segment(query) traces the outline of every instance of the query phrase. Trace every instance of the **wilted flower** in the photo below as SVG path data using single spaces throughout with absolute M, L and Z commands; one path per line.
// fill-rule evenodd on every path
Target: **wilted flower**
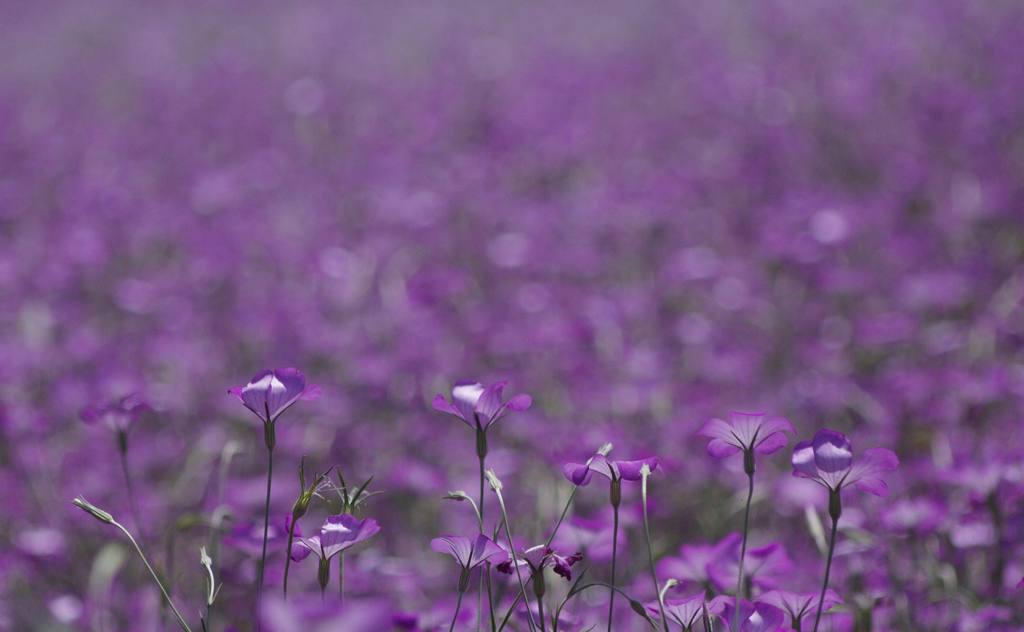
M 473 538 L 444 534 L 439 538 L 432 539 L 430 546 L 436 552 L 452 554 L 462 567 L 462 572 L 459 583 L 459 591 L 464 592 L 468 589 L 469 573 L 475 567 L 485 562 L 502 563 L 509 559 L 509 554 L 497 544 L 482 534 L 478 534 Z
M 753 451 L 763 454 L 772 454 L 787 444 L 788 440 L 783 431 L 795 433 L 794 427 L 787 419 L 778 417 L 765 421 L 765 413 L 745 413 L 732 411 L 728 413 L 729 423 L 719 419 L 710 419 L 695 434 L 712 438 L 707 449 L 712 456 L 720 458 L 729 456 L 741 450 L 744 452 L 744 463 L 746 474 L 752 474 L 754 470 Z
M 265 426 L 265 439 L 268 449 L 272 450 L 276 442 L 274 431 L 274 424 L 281 413 L 300 399 L 306 401 L 314 401 L 321 395 L 322 389 L 316 384 L 306 385 L 305 375 L 293 367 L 284 369 L 266 370 L 257 373 L 246 386 L 230 388 L 228 392 L 234 395 L 263 421 Z

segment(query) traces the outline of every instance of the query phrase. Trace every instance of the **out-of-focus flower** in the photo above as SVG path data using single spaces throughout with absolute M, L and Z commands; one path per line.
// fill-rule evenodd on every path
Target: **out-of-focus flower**
M 744 454 L 744 463 L 746 472 L 751 475 L 754 470 L 753 451 L 763 454 L 772 454 L 787 444 L 788 440 L 783 431 L 795 433 L 793 425 L 786 418 L 778 417 L 765 421 L 765 413 L 744 413 L 730 411 L 728 422 L 715 418 L 709 420 L 697 431 L 697 435 L 706 436 L 712 439 L 707 448 L 710 455 L 720 458 L 730 456 L 742 450 Z
M 529 408 L 532 403 L 531 396 L 524 394 L 516 395 L 506 402 L 502 403 L 502 391 L 507 382 L 498 382 L 486 387 L 472 380 L 460 380 L 453 386 L 451 404 L 440 393 L 433 399 L 433 409 L 451 414 L 461 419 L 473 428 L 480 431 L 486 431 L 488 427 L 509 412 L 520 412 Z
M 509 557 L 509 553 L 494 542 L 482 534 L 477 534 L 474 538 L 445 534 L 441 534 L 440 538 L 433 539 L 430 544 L 431 548 L 437 552 L 451 554 L 462 567 L 462 571 L 459 582 L 459 592 L 464 592 L 468 589 L 469 573 L 475 567 L 486 562 L 501 564 L 507 561 Z
M 321 395 L 322 389 L 316 384 L 307 384 L 303 373 L 294 368 L 285 368 L 258 372 L 246 386 L 230 388 L 228 392 L 234 395 L 248 408 L 264 422 L 265 432 L 265 443 L 270 451 L 276 443 L 276 436 L 274 432 L 274 424 L 281 413 L 299 400 L 314 401 Z
M 99 422 L 120 434 L 127 433 L 143 413 L 153 409 L 137 394 L 132 394 L 115 402 L 99 406 L 88 406 L 82 409 L 79 413 L 80 418 L 85 422 L 91 424 Z
M 744 586 L 748 582 L 762 590 L 774 588 L 778 585 L 780 578 L 795 567 L 782 544 L 772 543 L 765 546 L 746 551 L 743 568 Z M 735 586 L 738 575 L 741 538 L 740 533 L 733 533 L 727 538 L 729 545 L 718 550 L 719 555 L 707 564 L 708 573 L 717 590 L 723 591 L 731 586 Z
M 831 497 L 838 499 L 838 491 L 850 485 L 880 497 L 885 497 L 889 494 L 887 484 L 877 475 L 883 472 L 896 470 L 900 460 L 891 450 L 880 448 L 868 448 L 854 464 L 850 440 L 845 434 L 824 428 L 816 433 L 813 441 L 802 441 L 795 446 L 792 458 L 793 474 L 797 477 L 810 479 L 828 489 Z M 833 509 L 830 501 L 830 515 Z
M 784 590 L 773 590 L 757 596 L 759 601 L 770 604 L 785 611 L 790 617 L 790 628 L 800 629 L 801 619 L 817 611 L 820 596 L 819 592 L 798 594 Z M 836 604 L 844 603 L 832 589 L 827 589 L 822 607 L 822 611 L 828 611 Z

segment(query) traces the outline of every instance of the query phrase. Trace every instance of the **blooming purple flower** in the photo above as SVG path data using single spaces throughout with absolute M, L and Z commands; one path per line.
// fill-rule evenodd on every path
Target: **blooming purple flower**
M 664 611 L 667 619 L 681 626 L 684 631 L 691 629 L 702 615 L 707 591 L 702 591 L 692 596 L 684 599 L 669 599 L 664 601 Z M 712 601 L 708 609 L 710 614 L 720 614 L 724 608 L 722 601 Z M 644 605 L 651 616 L 659 616 L 659 603 L 655 601 Z
M 509 412 L 520 412 L 529 408 L 532 403 L 531 396 L 524 394 L 516 395 L 507 402 L 502 403 L 502 391 L 507 382 L 497 382 L 485 388 L 482 384 L 471 380 L 460 380 L 453 386 L 451 404 L 440 393 L 435 397 L 432 404 L 434 409 L 454 415 L 478 431 L 485 431 L 492 424 Z
M 795 446 L 792 458 L 793 476 L 810 479 L 835 493 L 852 484 L 861 490 L 883 498 L 889 494 L 887 485 L 878 476 L 881 472 L 892 471 L 898 467 L 899 459 L 891 450 L 880 448 L 868 448 L 854 464 L 850 440 L 845 434 L 827 429 L 822 429 L 816 433 L 813 441 L 802 441 Z
M 760 601 L 752 603 L 744 599 L 738 599 L 738 618 L 734 597 L 726 595 L 721 595 L 711 600 L 709 604 L 714 604 L 720 608 L 719 615 L 731 632 L 776 632 L 781 629 L 784 619 L 784 611 L 773 605 Z M 737 630 L 732 630 L 733 621 L 737 621 Z
M 770 604 L 785 611 L 790 616 L 790 627 L 799 629 L 801 618 L 817 611 L 818 606 L 819 592 L 798 594 L 783 590 L 773 590 L 762 594 L 758 597 L 759 601 Z M 827 588 L 822 608 L 824 612 L 828 610 L 838 603 L 844 603 L 833 590 Z
M 526 550 L 515 558 L 506 560 L 497 566 L 498 571 L 508 574 L 512 574 L 514 566 L 527 566 L 535 577 L 539 570 L 549 566 L 554 569 L 555 573 L 568 580 L 572 579 L 570 567 L 576 562 L 583 558 L 583 554 L 578 552 L 568 557 L 559 556 L 556 551 L 544 545 L 539 545 Z
M 299 400 L 314 401 L 321 395 L 322 389 L 316 384 L 307 384 L 303 373 L 294 368 L 285 368 L 258 372 L 246 386 L 230 388 L 228 392 L 234 395 L 266 424 L 273 424 L 282 412 Z
M 433 539 L 430 544 L 431 548 L 436 552 L 452 554 L 463 568 L 469 570 L 485 562 L 501 563 L 507 560 L 509 556 L 508 552 L 497 544 L 482 534 L 477 534 L 474 538 L 445 534 L 441 534 L 440 538 Z
M 744 586 L 748 582 L 762 590 L 774 588 L 778 585 L 779 578 L 794 569 L 794 564 L 781 544 L 771 543 L 765 546 L 746 551 L 743 566 Z M 741 533 L 732 533 L 723 543 L 728 542 L 728 546 L 720 548 L 717 557 L 707 564 L 707 568 L 711 581 L 718 590 L 723 591 L 731 586 L 735 586 L 739 571 L 739 561 L 741 546 Z
M 720 458 L 732 455 L 742 450 L 745 457 L 745 466 L 748 474 L 753 474 L 753 451 L 763 454 L 772 454 L 787 444 L 788 440 L 783 431 L 795 433 L 794 427 L 787 419 L 778 417 L 765 421 L 765 413 L 745 413 L 732 411 L 728 413 L 729 423 L 717 418 L 708 420 L 695 434 L 712 438 L 707 448 L 710 455 Z
M 597 455 L 587 464 L 568 463 L 563 468 L 563 474 L 575 485 L 584 486 L 590 483 L 594 471 L 613 481 L 624 480 L 637 481 L 641 479 L 641 468 L 646 463 L 652 472 L 657 468 L 659 458 L 655 457 L 633 461 L 610 461 L 603 456 Z
M 304 538 L 299 538 L 301 544 L 317 554 L 321 561 L 328 561 L 335 555 L 354 545 L 367 539 L 380 531 L 380 527 L 376 521 L 370 518 L 360 520 L 349 514 L 342 514 L 328 517 L 319 534 L 308 539 Z

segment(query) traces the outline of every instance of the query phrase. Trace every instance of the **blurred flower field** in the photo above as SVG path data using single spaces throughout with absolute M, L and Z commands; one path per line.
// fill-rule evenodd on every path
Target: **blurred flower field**
M 269 2 L 192 3 L 46 0 L 0 3 L 0 491 L 0 630 L 177 630 L 175 616 L 127 537 L 71 503 L 78 495 L 131 531 L 190 630 L 378 632 L 493 629 L 485 583 L 506 630 L 530 630 L 585 582 L 615 583 L 619 597 L 600 584 L 571 595 L 560 611 L 559 630 L 684 630 L 704 590 L 717 630 L 737 628 L 737 583 L 743 630 L 812 630 L 829 554 L 830 495 L 843 494 L 821 631 L 1024 631 L 1024 130 L 1024 6 L 1017 2 L 712 2 Z M 285 384 L 290 403 L 242 391 L 259 371 L 299 369 L 304 384 Z M 733 411 L 765 413 L 773 436 L 729 435 Z M 282 594 L 291 523 L 316 556 L 289 563 L 287 601 Z M 330 558 L 330 583 L 322 594 L 316 557 Z M 268 510 L 268 424 L 276 426 Z M 482 475 L 492 469 L 508 518 Z

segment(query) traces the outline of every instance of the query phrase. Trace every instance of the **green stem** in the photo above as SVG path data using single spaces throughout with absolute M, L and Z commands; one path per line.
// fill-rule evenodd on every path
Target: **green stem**
M 511 536 L 506 510 L 500 490 L 496 489 L 495 491 L 498 497 L 498 501 L 501 509 L 503 520 L 505 524 L 505 530 L 512 556 L 512 563 L 515 568 L 517 576 L 521 589 L 524 602 L 527 606 L 528 622 L 530 630 L 534 630 L 536 626 L 533 620 L 532 612 L 528 606 L 528 600 L 526 596 L 525 584 L 515 556 L 515 548 Z
M 291 558 L 290 552 L 292 550 L 296 521 L 293 515 L 289 528 L 288 541 L 286 551 L 286 562 L 283 580 L 283 591 L 284 599 L 287 600 L 287 590 L 289 570 Z
M 612 556 L 611 579 L 611 587 L 609 605 L 607 631 L 611 632 L 614 598 L 616 593 L 615 586 L 616 565 L 617 545 L 617 540 L 619 517 L 619 510 L 618 506 L 613 506 L 613 547 Z
M 832 528 L 823 585 L 815 620 L 813 632 L 817 632 L 822 611 L 823 604 L 829 578 L 831 564 L 835 545 L 838 519 L 833 517 L 832 524 Z
M 537 597 L 538 605 L 538 616 L 540 623 L 541 632 L 545 632 L 545 626 L 543 608 L 543 601 L 542 597 Z M 543 567 L 536 572 L 543 573 Z
M 649 525 L 647 507 L 647 479 L 649 474 L 646 464 L 641 471 L 642 477 L 642 499 L 643 521 L 653 582 L 658 599 L 659 611 L 663 626 L 665 632 L 669 632 L 668 621 L 665 615 L 662 595 L 656 572 L 653 555 L 649 530 Z
M 140 538 L 145 542 L 146 538 L 138 507 L 128 464 L 127 459 L 128 446 L 126 433 L 119 431 L 119 444 L 122 466 L 126 482 L 132 516 L 140 535 Z
M 459 612 L 461 607 L 461 603 L 464 593 L 463 591 L 459 591 L 459 595 L 455 612 L 448 632 L 452 632 Z
M 340 600 L 342 605 L 344 605 L 344 551 L 339 552 L 339 584 Z
M 265 519 L 261 560 L 259 568 L 258 598 L 257 607 L 258 612 L 261 609 L 267 544 L 269 521 L 269 508 L 271 493 L 271 488 L 273 464 L 273 449 L 268 449 L 269 458 L 268 465 L 268 478 L 265 511 Z M 256 626 L 257 632 L 260 628 L 260 620 L 258 615 Z
M 554 528 L 545 545 L 549 547 L 566 515 L 575 494 L 579 487 L 575 484 L 567 500 L 559 519 Z
M 736 592 L 735 605 L 733 629 L 738 629 L 739 600 L 743 591 L 743 570 L 747 543 L 750 507 L 753 493 L 753 471 L 748 474 L 749 483 L 748 492 L 744 516 L 744 522 L 741 551 L 739 561 L 739 567 Z
M 166 590 L 148 561 L 142 550 L 136 541 L 127 529 L 115 521 L 111 523 L 120 529 L 129 539 L 137 551 L 167 601 L 171 607 L 179 624 L 185 632 L 192 632 L 189 628 L 171 600 Z

